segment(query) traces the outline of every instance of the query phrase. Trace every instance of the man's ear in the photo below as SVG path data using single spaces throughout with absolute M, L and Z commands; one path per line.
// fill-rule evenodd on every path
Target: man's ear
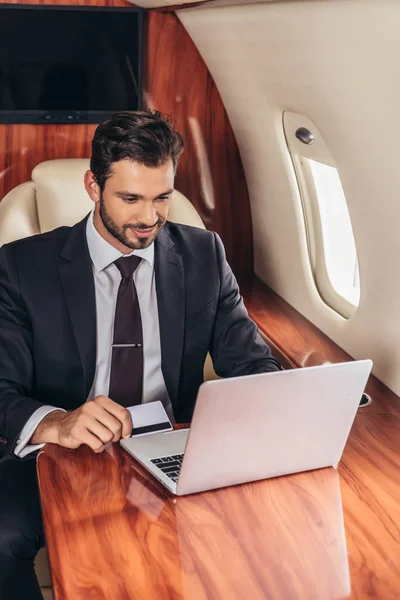
M 88 170 L 85 174 L 84 178 L 84 182 L 85 188 L 92 201 L 96 203 L 100 201 L 100 188 L 96 180 L 92 171 Z

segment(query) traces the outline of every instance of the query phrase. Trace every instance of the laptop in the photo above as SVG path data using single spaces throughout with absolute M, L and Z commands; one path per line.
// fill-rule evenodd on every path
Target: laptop
M 372 367 L 371 360 L 358 361 L 244 376 L 205 382 L 200 386 L 190 429 L 177 430 L 121 440 L 120 444 L 172 493 L 179 496 L 268 478 L 338 465 Z

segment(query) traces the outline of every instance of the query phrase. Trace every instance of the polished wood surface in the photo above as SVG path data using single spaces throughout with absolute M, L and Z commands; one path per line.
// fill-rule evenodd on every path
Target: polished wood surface
M 72 451 L 49 445 L 38 455 L 38 473 L 55 596 L 57 600 L 103 599 L 134 600 L 213 600 L 228 599 L 321 600 L 340 598 L 389 600 L 397 598 L 400 587 L 400 415 L 393 413 L 378 415 L 358 415 L 338 470 L 330 468 L 178 498 L 171 495 L 149 475 L 118 445 L 111 445 L 99 456 L 85 447 Z
M 256 323 L 265 336 L 269 339 L 276 350 L 277 357 L 282 356 L 284 365 L 290 364 L 294 367 L 300 367 L 320 365 L 328 362 L 337 363 L 354 359 L 284 300 L 258 279 L 255 278 L 251 290 L 244 290 L 245 303 L 250 316 Z M 371 375 L 366 390 L 374 400 L 372 404 L 359 410 L 367 413 L 383 413 L 389 411 L 400 411 L 400 398 L 376 378 Z
M 91 156 L 90 145 L 96 125 L 32 125 L 16 124 L 10 125 L 0 124 L 0 163 L 0 198 L 3 198 L 6 193 L 21 183 L 30 180 L 32 171 L 36 165 L 43 161 L 62 158 L 83 158 Z
M 348 549 L 352 588 L 351 598 L 364 599 L 394 600 L 399 598 L 400 583 L 400 417 L 398 413 L 367 415 L 358 414 L 342 462 L 339 467 L 347 544 Z
M 184 136 L 185 150 L 182 156 L 176 179 L 176 188 L 187 196 L 195 206 L 207 228 L 216 231 L 221 237 L 224 243 L 228 259 L 241 285 L 246 287 L 253 272 L 253 254 L 251 214 L 246 181 L 236 141 L 219 93 L 204 62 L 190 37 L 175 14 L 148 11 L 146 58 L 144 92 L 147 104 L 171 115 L 178 130 Z

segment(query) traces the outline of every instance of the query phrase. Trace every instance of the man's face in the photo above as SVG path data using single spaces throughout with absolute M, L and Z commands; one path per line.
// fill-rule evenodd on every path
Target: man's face
M 98 194 L 97 200 L 90 194 L 96 202 L 95 221 L 96 227 L 109 242 L 123 251 L 146 248 L 152 243 L 167 219 L 171 196 L 174 185 L 174 172 L 172 160 L 161 166 L 153 168 L 147 167 L 128 160 L 122 160 L 112 164 L 111 172 L 103 191 Z

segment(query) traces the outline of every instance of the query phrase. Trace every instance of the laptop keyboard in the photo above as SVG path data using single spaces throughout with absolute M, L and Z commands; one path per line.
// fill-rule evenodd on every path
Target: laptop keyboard
M 180 454 L 178 455 L 174 455 L 151 459 L 151 462 L 165 474 L 173 481 L 177 484 L 184 454 Z

